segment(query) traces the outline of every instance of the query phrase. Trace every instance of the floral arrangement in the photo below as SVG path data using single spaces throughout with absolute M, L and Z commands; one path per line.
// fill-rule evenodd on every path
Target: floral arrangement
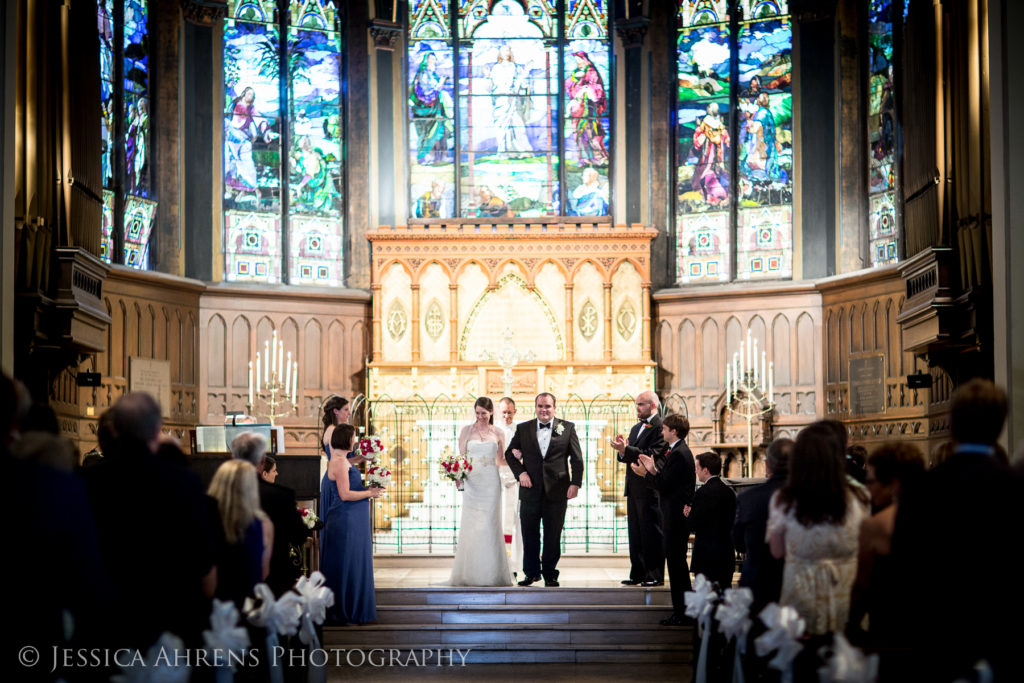
M 457 483 L 458 484 L 465 480 L 469 473 L 472 469 L 472 465 L 466 456 L 449 453 L 441 458 L 440 463 L 440 472 L 441 476 Z
M 302 521 L 308 529 L 315 529 L 317 524 L 321 519 L 309 508 L 301 508 L 300 513 Z
M 367 487 L 378 487 L 384 489 L 390 484 L 392 473 L 387 469 L 379 465 L 373 465 L 366 470 L 365 479 Z
M 370 436 L 360 440 L 357 445 L 355 451 L 362 456 L 368 461 L 372 461 L 376 460 L 378 456 L 384 454 L 385 450 L 383 443 L 379 437 L 374 436 Z

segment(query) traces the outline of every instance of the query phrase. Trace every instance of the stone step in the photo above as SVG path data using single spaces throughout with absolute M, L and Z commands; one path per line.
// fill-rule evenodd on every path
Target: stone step
M 617 645 L 613 646 L 597 645 L 583 645 L 569 647 L 559 644 L 534 644 L 518 645 L 484 643 L 475 645 L 447 646 L 440 648 L 440 657 L 446 670 L 466 665 L 499 663 L 504 664 L 592 664 L 596 663 L 633 664 L 692 664 L 696 656 L 691 645 Z M 429 665 L 435 665 L 438 660 L 438 648 L 428 649 L 418 648 L 388 647 L 379 643 L 358 646 L 348 646 L 346 651 L 361 650 L 362 654 L 353 653 L 352 661 L 359 662 L 366 656 L 378 660 L 408 662 L 412 656 L 418 662 L 426 661 Z M 680 670 L 677 680 L 690 680 L 692 673 L 690 667 L 684 666 Z M 378 654 L 370 655 L 371 650 L 376 650 Z
M 454 604 L 448 605 L 377 605 L 378 625 L 403 624 L 505 624 L 515 623 L 531 624 L 655 624 L 672 613 L 671 606 L 651 605 L 638 606 L 630 605 L 568 605 L 546 604 L 536 606 L 472 604 L 466 605 Z
M 645 588 L 630 587 L 612 588 L 561 587 L 557 588 L 531 587 L 486 588 L 431 587 L 427 588 L 376 588 L 376 599 L 378 606 L 401 605 L 583 605 L 590 606 L 623 605 L 644 606 L 648 605 L 671 606 L 671 595 L 667 587 Z
M 462 648 L 486 645 L 522 646 L 532 648 L 538 645 L 557 645 L 561 647 L 639 645 L 670 647 L 683 646 L 692 647 L 693 629 L 689 627 L 664 627 L 656 625 L 635 625 L 575 624 L 500 623 L 496 624 L 393 624 L 324 628 L 324 647 L 343 647 L 347 649 L 369 647 L 387 648 L 412 646 L 425 648 L 452 647 Z

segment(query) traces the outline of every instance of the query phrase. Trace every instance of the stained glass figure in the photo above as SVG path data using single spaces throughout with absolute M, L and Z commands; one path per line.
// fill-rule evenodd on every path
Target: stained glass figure
M 897 221 L 893 207 L 895 196 L 896 166 L 895 162 L 896 144 L 896 125 L 893 71 L 893 0 L 872 0 L 869 4 L 868 43 L 868 133 L 870 233 L 870 252 L 873 267 L 898 260 L 896 245 L 898 237 Z

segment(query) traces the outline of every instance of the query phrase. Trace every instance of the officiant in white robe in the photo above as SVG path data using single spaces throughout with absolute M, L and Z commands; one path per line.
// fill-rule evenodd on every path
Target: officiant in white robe
M 518 481 L 509 467 L 506 465 L 501 467 L 499 472 L 503 486 L 502 493 L 502 525 L 510 555 L 510 565 L 513 569 L 514 576 L 522 564 L 523 546 L 519 510 Z M 500 400 L 498 408 L 501 416 L 494 421 L 505 433 L 506 444 L 510 442 L 516 428 L 515 417 L 516 411 L 515 402 L 510 397 L 505 397 Z

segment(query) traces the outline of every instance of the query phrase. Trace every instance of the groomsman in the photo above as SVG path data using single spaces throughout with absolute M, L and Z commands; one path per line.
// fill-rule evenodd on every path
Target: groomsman
M 618 453 L 617 460 L 626 464 L 625 495 L 627 499 L 627 521 L 631 567 L 629 578 L 622 581 L 623 585 L 663 586 L 665 559 L 663 545 L 662 521 L 657 492 L 650 487 L 628 465 L 638 464 L 638 454 L 661 457 L 667 449 L 662 434 L 662 423 L 658 413 L 659 399 L 653 391 L 643 391 L 636 397 L 638 423 L 630 431 L 628 441 L 620 434 L 611 441 L 611 445 Z
M 509 466 L 505 465 L 500 468 L 500 475 L 503 486 L 502 493 L 502 524 L 505 541 L 510 551 L 510 566 L 517 568 L 522 564 L 522 538 L 520 526 L 519 505 L 519 499 L 516 478 Z M 506 447 L 510 444 L 516 428 L 515 417 L 517 410 L 514 400 L 509 397 L 504 397 L 498 402 L 500 417 L 495 423 L 504 433 Z M 513 570 L 513 576 L 517 576 L 517 569 Z

